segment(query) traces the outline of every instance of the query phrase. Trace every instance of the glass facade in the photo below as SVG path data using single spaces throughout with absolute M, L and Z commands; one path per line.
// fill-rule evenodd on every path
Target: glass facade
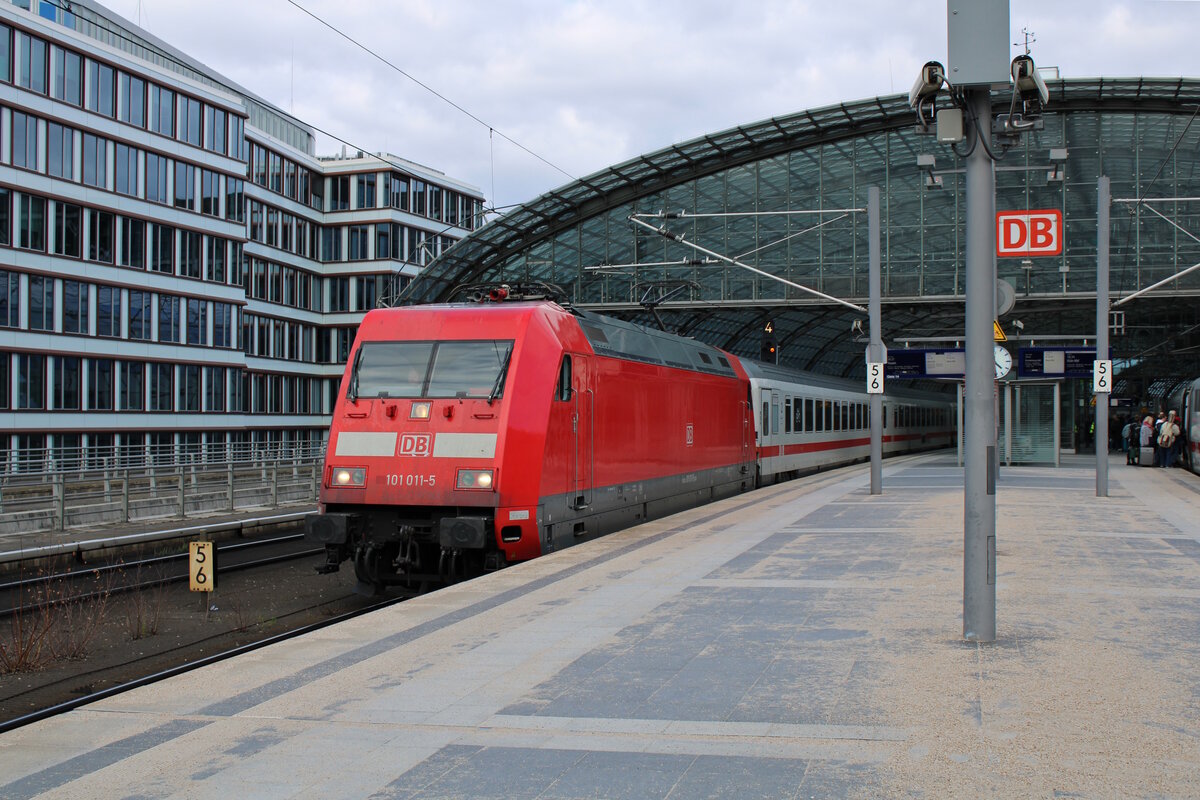
M 704 248 L 781 278 L 865 306 L 868 293 L 867 190 L 880 187 L 884 341 L 962 335 L 965 194 L 964 163 L 951 148 L 918 131 L 905 97 L 894 96 L 789 115 L 697 139 L 637 158 L 555 190 L 473 234 L 428 269 L 403 298 L 407 303 L 446 300 L 460 283 L 542 281 L 558 285 L 571 303 L 654 325 L 640 301 L 676 292 L 656 310 L 669 326 L 724 348 L 757 357 L 760 331 L 768 320 L 777 331 L 783 363 L 830 374 L 861 375 L 863 345 L 848 334 L 856 313 L 629 223 L 630 214 L 669 215 L 645 220 Z M 1183 202 L 1113 203 L 1111 236 L 1111 288 L 1113 301 L 1200 262 L 1200 179 L 1196 178 L 1200 127 L 1190 125 L 1200 82 L 1141 80 L 1051 82 L 1051 98 L 1040 128 L 996 149 L 996 209 L 1059 209 L 1065 218 L 1065 245 L 1059 257 L 998 258 L 998 277 L 1012 283 L 1025 332 L 1043 336 L 1095 335 L 1097 178 L 1108 175 L 1114 198 L 1194 198 Z M 1134 301 L 1127 307 L 1125 333 L 1113 337 L 1114 357 L 1139 364 L 1152 340 L 1200 323 L 1195 303 L 1185 298 L 1200 291 L 1200 270 L 1169 285 L 1166 299 Z M 1008 98 L 995 93 L 996 114 L 1007 111 Z M 1200 374 L 1200 360 L 1190 355 L 1193 374 Z M 933 157 L 933 166 L 918 165 L 919 156 Z
M 275 455 L 321 447 L 355 327 L 365 312 L 402 290 L 427 260 L 414 243 L 430 241 L 435 254 L 469 232 L 484 200 L 477 189 L 391 156 L 358 155 L 324 159 L 313 156 L 312 132 L 287 114 L 245 95 L 225 77 L 198 73 L 183 55 L 85 9 L 45 19 L 0 1 L 0 31 L 21 46 L 0 49 L 0 249 L 5 266 L 0 272 L 0 408 L 12 409 L 9 432 L 0 432 L 0 473 L 18 462 L 35 469 L 84 460 L 103 464 L 202 452 L 208 457 Z M 437 215 L 393 207 L 392 177 L 400 187 L 438 189 Z M 330 181 L 347 186 L 345 215 L 325 206 Z M 346 284 L 346 306 L 331 305 L 329 283 Z M 317 257 L 322 234 L 337 244 L 328 260 Z M 390 233 L 385 249 L 375 250 L 375 230 L 382 226 Z M 112 46 L 92 48 L 67 28 Z M 46 348 L 80 356 L 45 357 Z

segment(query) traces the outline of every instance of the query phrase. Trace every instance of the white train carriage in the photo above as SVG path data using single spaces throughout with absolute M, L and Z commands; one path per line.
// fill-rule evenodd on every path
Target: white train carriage
M 817 470 L 870 458 L 870 431 L 869 396 L 860 384 L 745 360 L 741 362 L 748 373 L 757 442 L 759 480 L 760 486 Z M 884 424 L 882 443 L 883 456 L 953 446 L 956 417 L 953 397 L 902 390 L 890 391 L 883 396 Z

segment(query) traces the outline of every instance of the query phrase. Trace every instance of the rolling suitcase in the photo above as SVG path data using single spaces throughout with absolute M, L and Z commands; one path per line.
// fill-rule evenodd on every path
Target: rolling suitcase
M 1139 465 L 1142 466 L 1150 467 L 1154 466 L 1154 462 L 1155 448 L 1152 446 L 1140 446 L 1139 461 Z

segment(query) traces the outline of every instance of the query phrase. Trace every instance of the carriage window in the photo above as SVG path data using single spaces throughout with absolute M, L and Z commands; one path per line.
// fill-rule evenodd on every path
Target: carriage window
M 797 433 L 804 431 L 803 409 L 806 402 L 811 402 L 801 398 L 795 398 L 793 406 L 793 421 L 792 430 Z
M 556 393 L 556 399 L 560 401 L 569 401 L 571 398 L 572 376 L 571 371 L 571 359 L 570 355 L 564 355 L 560 370 Z
M 814 429 L 814 402 L 812 398 L 806 398 L 804 403 L 805 407 L 805 425 L 804 430 L 811 433 Z
M 844 401 L 840 405 L 840 413 L 842 426 L 842 430 L 850 430 L 849 419 L 849 406 L 848 402 Z
M 785 420 L 784 433 L 791 433 L 793 429 L 792 419 L 793 399 L 789 397 L 785 399 Z

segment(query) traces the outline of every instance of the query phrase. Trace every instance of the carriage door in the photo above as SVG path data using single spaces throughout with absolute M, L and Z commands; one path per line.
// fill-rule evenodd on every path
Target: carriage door
M 583 355 L 572 354 L 573 369 L 572 424 L 574 439 L 572 466 L 572 506 L 577 509 L 587 508 L 591 503 L 594 474 L 594 398 L 590 370 L 590 360 Z

